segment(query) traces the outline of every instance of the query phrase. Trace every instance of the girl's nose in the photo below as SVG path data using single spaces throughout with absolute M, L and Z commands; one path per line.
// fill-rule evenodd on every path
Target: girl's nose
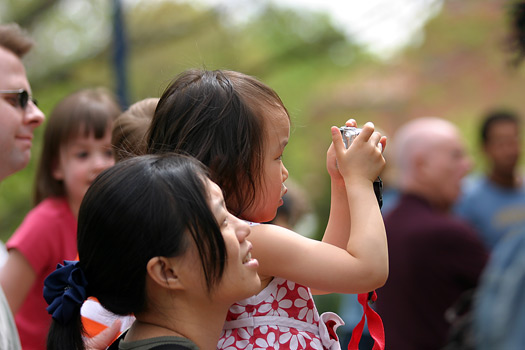
M 282 182 L 283 182 L 288 178 L 289 174 L 287 169 L 284 165 L 283 163 L 282 165 L 282 178 L 283 178 Z
M 95 157 L 94 162 L 94 167 L 96 171 L 100 172 L 114 165 L 115 161 L 113 157 L 109 157 L 105 154 L 100 154 Z

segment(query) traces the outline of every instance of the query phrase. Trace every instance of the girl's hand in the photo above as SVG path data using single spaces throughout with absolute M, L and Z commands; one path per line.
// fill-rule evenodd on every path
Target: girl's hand
M 341 174 L 337 166 L 337 161 L 336 154 L 333 143 L 332 143 L 329 148 L 327 152 L 327 170 L 331 178 L 332 183 L 339 187 L 344 188 L 345 185 L 343 176 Z M 346 121 L 345 126 L 350 127 L 357 127 L 357 123 L 354 119 L 350 119 Z
M 382 151 L 386 148 L 386 137 L 382 137 L 379 132 L 374 132 L 374 127 L 373 123 L 369 122 L 363 126 L 361 133 L 357 136 L 348 149 L 345 148 L 339 129 L 335 126 L 331 128 L 332 136 L 333 146 L 337 160 L 337 166 L 343 178 L 351 183 L 360 179 L 366 179 L 373 182 L 381 172 L 385 165 L 385 161 L 382 155 Z

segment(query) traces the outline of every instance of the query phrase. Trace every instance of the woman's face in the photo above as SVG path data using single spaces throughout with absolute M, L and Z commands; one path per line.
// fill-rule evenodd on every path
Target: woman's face
M 256 294 L 260 289 L 261 283 L 257 272 L 259 264 L 257 260 L 251 258 L 252 244 L 246 239 L 250 232 L 250 226 L 244 221 L 239 219 L 228 212 L 225 205 L 222 192 L 218 185 L 207 179 L 208 204 L 220 228 L 225 243 L 226 251 L 226 262 L 224 272 L 220 281 L 212 289 L 210 294 L 212 302 L 224 305 L 230 306 L 232 303 Z M 206 284 L 202 270 L 200 274 L 195 274 L 195 266 L 199 266 L 201 263 L 195 250 L 194 249 L 188 262 L 188 268 L 194 276 L 192 284 L 194 284 L 193 291 L 202 290 L 201 297 L 207 298 L 206 288 Z

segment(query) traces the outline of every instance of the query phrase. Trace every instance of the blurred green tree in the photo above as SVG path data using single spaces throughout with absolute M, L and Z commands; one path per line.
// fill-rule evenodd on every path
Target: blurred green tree
M 311 100 L 317 98 L 320 82 L 327 82 L 351 71 L 369 57 L 346 38 L 333 24 L 327 14 L 279 8 L 267 1 L 258 2 L 258 10 L 243 21 L 233 21 L 229 13 L 219 6 L 205 7 L 185 2 L 163 1 L 126 1 L 124 6 L 128 43 L 128 79 L 131 102 L 150 96 L 159 96 L 172 78 L 185 69 L 197 67 L 209 69 L 232 69 L 256 76 L 277 91 L 290 111 L 293 125 L 293 135 L 284 157 L 292 177 L 305 186 L 315 185 L 311 194 L 318 209 L 321 224 L 325 223 L 328 202 L 323 194 L 329 187 L 328 176 L 324 170 L 325 154 L 330 142 L 330 134 L 327 127 L 323 135 L 314 125 L 318 117 L 309 110 Z M 104 0 L 89 0 L 21 1 L 8 0 L 2 6 L 1 22 L 17 21 L 30 31 L 38 46 L 27 58 L 26 63 L 34 92 L 44 112 L 49 115 L 54 105 L 64 96 L 80 88 L 102 85 L 114 89 L 115 85 L 112 65 L 111 2 Z M 0 184 L 0 239 L 7 240 L 31 207 L 34 170 L 38 161 L 43 128 L 39 128 L 36 136 L 32 160 L 27 169 Z M 341 119 L 334 123 L 343 123 L 345 119 Z

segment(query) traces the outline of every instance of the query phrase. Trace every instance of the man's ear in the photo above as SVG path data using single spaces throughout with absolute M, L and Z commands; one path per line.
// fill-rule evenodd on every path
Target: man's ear
M 420 153 L 414 155 L 414 158 L 413 165 L 416 175 L 420 175 L 426 171 L 426 167 L 428 166 L 429 159 L 422 154 Z
M 179 279 L 177 271 L 179 259 L 177 258 L 154 257 L 149 260 L 147 267 L 147 273 L 152 280 L 161 287 L 175 290 L 184 288 L 181 280 Z

